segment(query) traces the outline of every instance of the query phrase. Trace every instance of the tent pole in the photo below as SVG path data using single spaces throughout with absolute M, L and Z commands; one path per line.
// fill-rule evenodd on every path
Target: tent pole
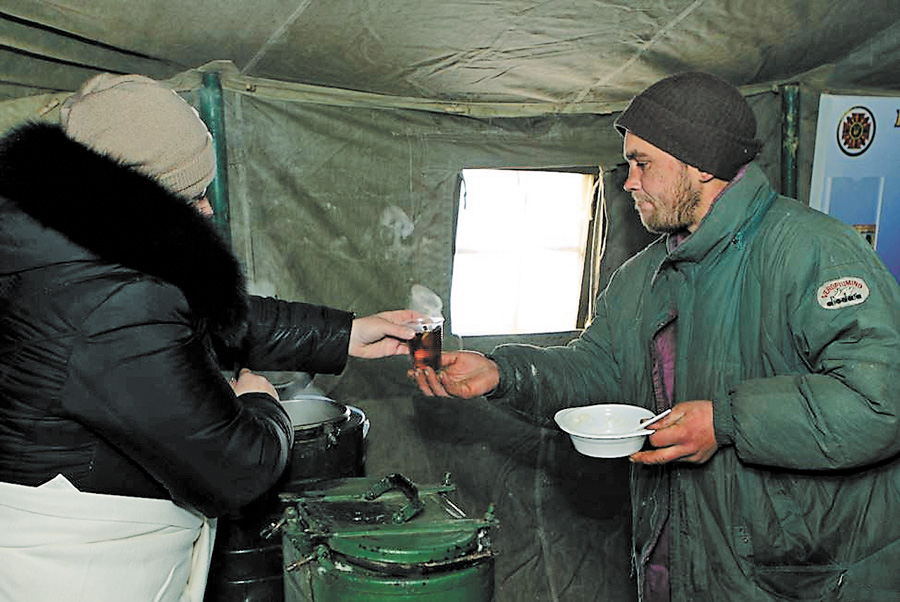
M 216 160 L 216 176 L 208 190 L 208 198 L 213 209 L 213 222 L 228 243 L 231 244 L 230 218 L 228 194 L 227 159 L 227 151 L 224 120 L 224 102 L 220 76 L 218 72 L 202 72 L 202 85 L 199 91 L 200 106 L 199 111 L 201 117 L 209 129 L 212 135 Z
M 781 159 L 781 194 L 796 199 L 798 194 L 797 177 L 798 170 L 797 157 L 799 142 L 799 84 L 793 83 L 779 86 L 782 98 Z

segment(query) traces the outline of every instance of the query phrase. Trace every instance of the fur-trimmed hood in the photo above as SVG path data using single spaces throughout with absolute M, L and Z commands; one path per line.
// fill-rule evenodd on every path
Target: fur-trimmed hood
M 246 326 L 248 304 L 244 277 L 239 263 L 210 220 L 203 216 L 182 198 L 169 192 L 154 180 L 107 156 L 98 153 L 68 138 L 58 125 L 36 123 L 21 126 L 0 139 L 0 195 L 42 224 L 61 233 L 67 238 L 105 261 L 122 265 L 161 279 L 181 289 L 194 312 L 223 340 L 235 342 Z

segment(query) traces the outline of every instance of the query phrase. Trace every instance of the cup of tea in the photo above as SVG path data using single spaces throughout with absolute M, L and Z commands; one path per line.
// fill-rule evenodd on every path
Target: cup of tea
M 406 322 L 405 325 L 415 330 L 415 336 L 408 341 L 412 366 L 415 370 L 429 367 L 436 371 L 440 369 L 440 361 L 442 350 L 442 330 L 444 317 L 424 317 Z

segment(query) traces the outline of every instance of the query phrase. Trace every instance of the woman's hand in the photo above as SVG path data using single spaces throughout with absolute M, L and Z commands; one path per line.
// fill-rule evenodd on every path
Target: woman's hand
M 264 377 L 245 368 L 240 371 L 237 379 L 233 378 L 230 380 L 230 384 L 236 395 L 253 392 L 262 392 L 268 394 L 279 401 L 279 396 L 274 386 Z
M 411 310 L 395 310 L 374 314 L 366 317 L 354 319 L 351 328 L 349 350 L 350 355 L 358 358 L 371 359 L 403 354 L 408 354 L 409 350 L 407 341 L 415 335 L 415 331 L 402 323 L 423 317 L 421 313 Z

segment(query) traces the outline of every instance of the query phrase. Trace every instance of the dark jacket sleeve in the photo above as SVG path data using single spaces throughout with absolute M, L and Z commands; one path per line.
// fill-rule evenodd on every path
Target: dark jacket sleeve
M 328 307 L 298 302 L 291 302 L 265 297 L 251 296 L 248 328 L 240 349 L 216 346 L 222 366 L 230 369 L 237 366 L 258 370 L 299 371 L 314 373 L 337 374 L 343 370 L 348 358 L 350 333 L 353 317 L 352 313 Z
M 69 417 L 86 426 L 109 445 L 141 467 L 166 488 L 173 500 L 213 516 L 233 511 L 257 498 L 276 482 L 286 466 L 294 432 L 286 412 L 274 398 L 260 392 L 236 397 L 220 370 L 207 342 L 193 327 L 187 304 L 178 289 L 155 281 L 140 280 L 121 287 L 88 317 L 81 330 L 81 340 L 74 346 L 61 403 Z

